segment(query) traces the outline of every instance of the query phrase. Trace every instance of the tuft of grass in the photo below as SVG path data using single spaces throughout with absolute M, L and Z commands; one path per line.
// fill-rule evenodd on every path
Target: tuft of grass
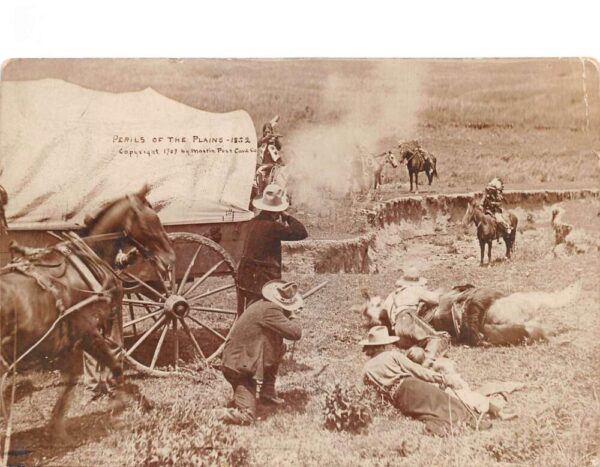
M 124 438 L 121 444 L 124 450 L 122 459 L 124 464 L 144 466 L 178 466 L 182 465 L 199 466 L 228 465 L 243 466 L 248 464 L 249 454 L 246 448 L 239 445 L 231 429 L 217 420 L 215 413 L 206 410 L 195 404 L 177 403 L 167 409 L 157 410 L 143 417 Z

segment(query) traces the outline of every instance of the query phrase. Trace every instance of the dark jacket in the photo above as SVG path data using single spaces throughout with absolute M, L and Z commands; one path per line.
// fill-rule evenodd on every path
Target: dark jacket
M 289 241 L 302 240 L 308 236 L 306 229 L 298 220 L 291 216 L 283 214 L 285 223 L 272 221 L 268 213 L 262 212 L 248 223 L 248 229 L 238 270 L 238 288 L 261 295 L 263 284 L 271 280 L 281 278 L 281 264 L 282 260 L 281 249 L 281 241 Z
M 301 329 L 298 323 L 288 318 L 280 307 L 273 303 L 263 300 L 259 300 L 251 305 L 237 320 L 225 345 L 222 358 L 224 367 L 246 376 L 252 376 L 256 379 L 262 380 L 265 372 L 277 368 L 284 354 L 283 339 L 298 341 L 301 337 Z

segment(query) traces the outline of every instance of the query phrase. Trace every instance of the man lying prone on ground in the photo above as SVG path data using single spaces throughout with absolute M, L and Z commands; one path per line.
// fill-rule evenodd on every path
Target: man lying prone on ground
M 386 326 L 374 326 L 369 332 L 366 339 L 362 340 L 363 351 L 369 359 L 365 364 L 363 370 L 363 380 L 365 384 L 373 386 L 380 392 L 397 408 L 405 415 L 424 422 L 426 431 L 434 435 L 443 436 L 449 434 L 453 425 L 465 424 L 473 428 L 486 429 L 492 425 L 486 419 L 477 423 L 477 419 L 464 403 L 444 392 L 440 387 L 460 387 L 463 382 L 453 375 L 443 375 L 414 362 L 395 346 L 391 345 L 399 341 L 399 337 L 389 335 Z

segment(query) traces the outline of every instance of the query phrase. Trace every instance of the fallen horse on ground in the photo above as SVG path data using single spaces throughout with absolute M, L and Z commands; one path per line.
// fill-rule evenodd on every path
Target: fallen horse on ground
M 440 294 L 440 302 L 438 307 L 421 315 L 437 330 L 446 330 L 457 340 L 472 345 L 480 345 L 486 343 L 493 345 L 515 345 L 540 341 L 546 341 L 556 332 L 543 323 L 545 310 L 568 305 L 577 298 L 580 292 L 581 284 L 577 282 L 557 292 L 521 292 L 505 294 L 495 289 L 475 287 L 471 285 L 455 287 L 448 292 Z
M 580 292 L 581 284 L 577 282 L 557 292 L 521 292 L 506 294 L 496 289 L 476 287 L 472 285 L 457 286 L 448 291 L 440 290 L 439 306 L 428 309 L 420 308 L 417 317 L 423 322 L 416 326 L 421 333 L 429 329 L 429 337 L 438 337 L 440 332 L 447 332 L 456 342 L 463 342 L 474 346 L 487 344 L 494 345 L 515 345 L 540 341 L 546 341 L 556 332 L 543 323 L 543 312 L 548 309 L 566 306 L 577 298 Z M 369 325 L 386 324 L 386 303 L 390 303 L 394 292 L 384 301 L 379 297 L 371 297 L 366 294 L 366 300 L 361 309 Z

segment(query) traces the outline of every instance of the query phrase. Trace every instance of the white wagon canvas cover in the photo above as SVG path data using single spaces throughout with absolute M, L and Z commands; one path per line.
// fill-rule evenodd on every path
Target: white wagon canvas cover
M 104 202 L 137 190 L 146 183 L 152 187 L 148 199 L 158 211 L 163 224 L 198 224 L 247 220 L 253 216 L 248 208 L 256 161 L 256 132 L 250 117 L 244 110 L 221 114 L 201 111 L 170 99 L 149 88 L 139 92 L 113 93 L 90 90 L 59 80 L 48 79 L 22 82 L 3 81 L 0 86 L 0 181 L 8 193 L 7 219 L 11 229 L 74 228 L 82 226 L 85 214 L 95 210 Z

